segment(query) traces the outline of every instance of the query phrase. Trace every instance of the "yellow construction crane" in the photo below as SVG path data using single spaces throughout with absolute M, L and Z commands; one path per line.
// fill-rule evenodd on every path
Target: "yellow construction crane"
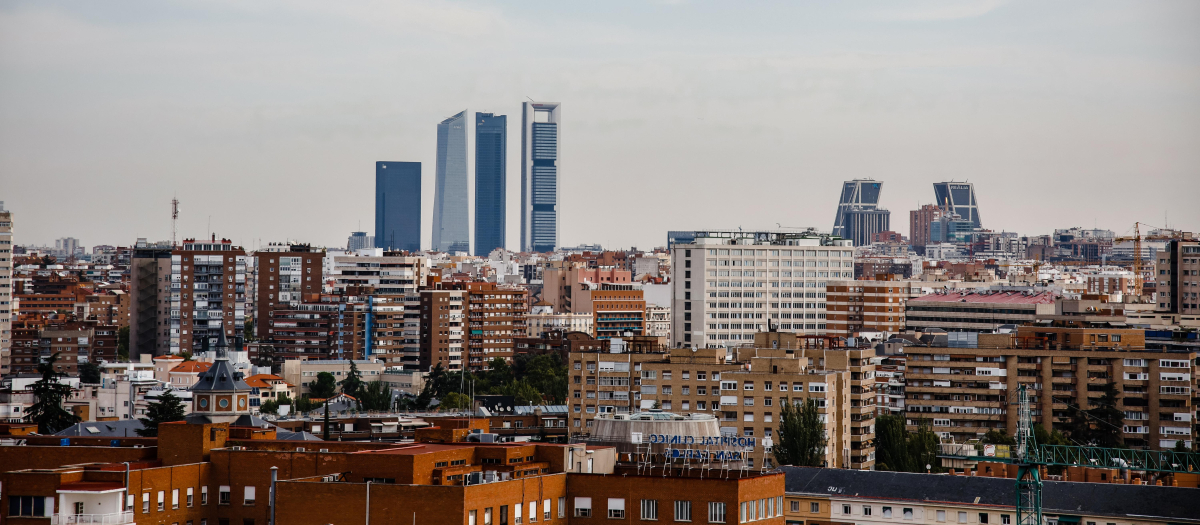
M 1134 235 L 1131 237 L 1118 237 L 1114 239 L 1114 243 L 1119 242 L 1134 241 L 1133 260 L 1133 271 L 1135 274 L 1134 288 L 1139 299 L 1144 295 L 1143 290 L 1144 281 L 1143 272 L 1142 249 L 1141 243 L 1142 237 L 1140 234 L 1140 222 L 1135 222 L 1134 227 Z

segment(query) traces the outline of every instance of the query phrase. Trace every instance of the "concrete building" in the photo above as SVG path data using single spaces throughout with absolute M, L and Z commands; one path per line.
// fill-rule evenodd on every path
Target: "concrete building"
M 671 341 L 671 311 L 669 306 L 647 305 L 645 310 L 646 322 L 646 335 L 657 337 L 661 337 L 668 341 Z
M 0 201 L 0 375 L 10 374 L 12 334 L 12 327 L 11 322 L 16 309 L 13 292 L 13 248 L 14 232 L 12 212 L 3 210 L 3 203 Z
M 969 525 L 1006 525 L 1019 523 L 1013 479 L 983 475 L 955 476 L 894 472 L 782 467 L 786 480 L 787 504 L 785 518 L 788 523 L 851 523 L 865 525 L 908 523 L 927 525 L 954 523 Z M 1045 481 L 1042 490 L 1041 512 L 1046 523 L 1065 524 L 1133 524 L 1162 525 L 1185 522 L 1200 514 L 1200 501 L 1193 497 L 1194 489 L 1111 483 L 1085 483 L 1061 481 Z
M 117 327 L 112 325 L 102 325 L 95 321 L 77 320 L 73 315 L 31 314 L 20 315 L 12 324 L 12 340 L 10 374 L 27 373 L 36 373 L 38 365 L 45 359 L 58 354 L 55 369 L 71 376 L 78 376 L 79 365 L 86 363 L 117 362 Z
M 1054 315 L 1056 295 L 1052 292 L 947 290 L 909 299 L 904 309 L 906 317 L 905 325 L 908 330 L 921 331 L 936 328 L 952 332 L 993 332 L 1005 325 L 1031 324 L 1041 316 Z
M 347 241 L 347 251 L 352 252 L 362 249 L 374 248 L 375 246 L 374 236 L 369 235 L 365 232 L 358 231 L 360 232 L 352 232 Z
M 561 104 L 554 102 L 523 102 L 522 106 L 521 183 L 522 192 L 521 213 L 521 252 L 552 252 L 559 246 L 559 201 L 558 197 L 561 165 L 559 154 L 559 145 L 561 141 Z
M 375 231 L 374 235 L 376 248 L 414 252 L 421 250 L 421 164 L 417 162 L 392 162 L 382 161 L 376 163 Z
M 301 303 L 303 294 L 319 294 L 322 290 L 322 271 L 324 263 L 324 250 L 305 244 L 286 244 L 272 243 L 267 247 L 254 253 L 254 267 L 256 272 L 257 308 L 254 314 L 256 336 L 260 339 L 268 339 L 270 335 L 272 311 L 278 307 L 294 308 Z
M 350 360 L 341 359 L 337 360 L 290 360 L 283 363 L 281 374 L 282 379 L 295 388 L 296 396 L 302 396 L 310 394 L 310 384 L 315 381 L 318 374 L 324 372 L 332 374 L 337 381 L 342 381 L 350 372 Z M 368 382 L 379 380 L 387 368 L 385 363 L 374 360 L 353 360 L 354 364 L 361 376 L 363 381 Z
M 850 241 L 812 232 L 771 232 L 708 231 L 696 232 L 692 244 L 677 243 L 672 251 L 672 345 L 697 348 L 736 345 L 753 339 L 755 333 L 766 329 L 768 320 L 780 320 L 784 314 L 803 319 L 802 323 L 792 323 L 792 331 L 815 335 L 826 332 L 825 311 L 814 306 L 825 299 L 827 282 L 831 279 L 853 278 L 853 252 Z
M 547 306 L 534 306 L 527 318 L 527 327 L 528 337 L 540 337 L 544 334 L 557 331 L 568 332 L 583 332 L 589 334 L 594 334 L 593 315 L 586 313 L 555 313 Z
M 436 288 L 421 290 L 421 369 L 428 370 L 440 365 L 449 370 L 469 369 L 473 371 L 487 370 L 492 359 L 500 358 L 512 364 L 514 354 L 514 338 L 526 337 L 527 291 L 521 288 L 498 286 L 494 283 L 476 282 L 445 282 L 438 284 Z
M 851 240 L 855 246 L 870 246 L 879 233 L 889 231 L 890 227 L 890 212 L 885 209 L 874 208 L 876 209 L 849 209 L 844 214 L 844 237 Z
M 437 148 L 432 240 L 432 250 L 450 253 L 470 251 L 470 234 L 468 196 L 467 133 L 466 111 L 465 110 L 437 124 Z
M 244 250 L 227 239 L 217 239 L 215 234 L 210 241 L 187 239 L 171 253 L 170 288 L 170 353 L 177 354 L 184 350 L 195 353 L 216 344 L 218 336 L 223 333 L 227 339 L 242 335 L 245 321 L 245 305 L 246 255 Z
M 171 322 L 173 295 L 171 278 L 173 245 L 168 241 L 149 243 L 139 238 L 131 256 L 130 269 L 130 357 L 135 359 L 142 355 L 153 356 L 168 354 L 171 348 Z
M 948 182 L 934 183 L 935 199 L 937 205 L 959 216 L 972 224 L 973 228 L 982 228 L 977 200 L 972 182 Z
M 1125 418 L 1120 438 L 1125 445 L 1134 448 L 1170 449 L 1180 440 L 1190 449 L 1195 437 L 1194 420 L 1196 409 L 1191 394 L 1196 391 L 1196 352 L 1146 350 L 1143 330 L 1113 328 L 1037 326 L 1021 326 L 1016 334 L 979 334 L 975 343 L 946 348 L 908 346 L 905 350 L 907 359 L 906 414 L 911 430 L 919 419 L 930 419 L 934 431 L 957 442 L 979 438 L 992 428 L 1011 435 L 1017 425 L 1018 410 L 1011 409 L 1009 396 L 1023 384 L 1030 389 L 1034 423 L 1041 423 L 1046 429 L 1059 428 L 1071 418 L 1071 407 L 1094 408 L 1106 385 L 1113 384 L 1119 393 Z
M 1200 316 L 1200 241 L 1190 240 L 1174 240 L 1167 243 L 1166 249 L 1157 253 L 1155 268 L 1157 274 L 1155 282 L 1158 306 L 1158 311 L 1192 317 Z
M 1087 274 L 1087 294 L 1095 295 L 1104 294 L 1102 295 L 1117 294 L 1132 296 L 1137 295 L 1135 273 L 1127 270 L 1104 269 L 1095 273 Z
M 506 248 L 507 152 L 507 116 L 476 112 L 475 118 L 475 249 L 473 253 L 477 256 L 485 257 L 497 248 Z
M 866 211 L 878 209 L 882 183 L 871 179 L 856 179 L 844 182 L 840 196 L 832 232 L 834 236 L 845 238 L 851 238 L 849 234 L 847 213 L 854 211 Z M 856 245 L 869 244 L 869 241 L 864 243 L 856 243 Z

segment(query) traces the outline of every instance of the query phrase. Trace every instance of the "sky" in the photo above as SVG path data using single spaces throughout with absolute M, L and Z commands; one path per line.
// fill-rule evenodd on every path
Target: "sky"
M 423 246 L 431 244 L 437 122 L 463 110 L 508 114 L 508 247 L 520 248 L 520 103 L 529 100 L 561 102 L 560 245 L 598 243 L 610 248 L 663 246 L 669 230 L 832 226 L 841 181 L 860 177 L 883 181 L 882 206 L 892 210 L 891 229 L 908 235 L 908 211 L 933 201 L 932 183 L 953 179 L 975 183 L 984 228 L 1035 235 L 1077 225 L 1131 233 L 1134 222 L 1200 231 L 1200 1 L 1007 2 L 1002 0 L 841 2 L 553 1 L 261 0 L 65 2 L 8 0 L 0 4 L 0 200 L 14 215 L 17 244 L 48 244 L 70 235 L 87 246 L 171 239 L 170 200 L 180 199 L 179 238 L 218 235 L 250 248 L 278 240 L 343 247 L 350 231 L 374 229 L 374 163 L 381 160 L 423 162 Z

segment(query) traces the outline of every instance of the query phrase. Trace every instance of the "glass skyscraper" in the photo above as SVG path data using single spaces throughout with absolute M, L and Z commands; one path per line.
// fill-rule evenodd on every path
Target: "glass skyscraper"
M 507 120 L 505 115 L 496 115 L 476 112 L 475 120 L 476 144 L 475 161 L 475 256 L 487 256 L 493 249 L 506 247 L 506 138 Z
M 375 247 L 396 250 L 420 251 L 421 216 L 421 162 L 395 162 L 381 161 L 376 163 Z
M 972 183 L 966 182 L 951 182 L 933 183 L 937 205 L 959 215 L 962 220 L 970 221 L 975 228 L 981 228 L 981 222 L 977 203 Z
M 522 114 L 522 196 L 521 251 L 550 252 L 557 248 L 559 240 L 559 212 L 558 201 L 560 124 L 561 120 L 560 103 L 550 102 L 524 102 Z
M 466 112 L 465 110 L 439 123 L 437 130 L 437 143 L 435 197 L 433 216 L 432 247 L 436 251 L 447 252 L 469 251 L 470 234 L 469 229 L 468 186 Z
M 874 210 L 878 208 L 882 182 L 866 179 L 857 179 L 844 182 L 840 198 L 834 225 L 831 233 L 842 238 L 849 238 L 846 228 L 847 224 L 847 212 L 854 210 Z

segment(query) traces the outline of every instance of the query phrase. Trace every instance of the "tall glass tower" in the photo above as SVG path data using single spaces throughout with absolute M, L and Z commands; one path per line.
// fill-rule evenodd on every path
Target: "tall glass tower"
M 557 249 L 559 238 L 559 212 L 558 201 L 560 124 L 561 118 L 560 102 L 524 102 L 522 114 L 522 200 L 521 247 L 523 251 L 549 252 Z
M 420 251 L 421 216 L 421 162 L 393 162 L 381 161 L 376 163 L 375 247 L 396 250 Z
M 446 252 L 469 251 L 470 234 L 469 229 L 466 114 L 465 110 L 439 123 L 437 130 L 437 144 L 435 198 L 433 215 L 432 248 L 437 251 Z
M 934 183 L 935 197 L 938 206 L 958 214 L 962 220 L 970 221 L 975 228 L 981 228 L 981 222 L 975 194 L 973 188 L 973 183 L 965 182 L 951 182 Z
M 475 119 L 476 145 L 475 158 L 475 256 L 487 256 L 493 249 L 506 247 L 506 139 L 507 119 L 505 115 L 498 115 L 477 112 Z
M 871 179 L 857 179 L 844 182 L 833 227 L 832 234 L 843 238 L 849 238 L 846 228 L 847 224 L 847 212 L 854 210 L 874 210 L 878 208 L 882 182 Z

